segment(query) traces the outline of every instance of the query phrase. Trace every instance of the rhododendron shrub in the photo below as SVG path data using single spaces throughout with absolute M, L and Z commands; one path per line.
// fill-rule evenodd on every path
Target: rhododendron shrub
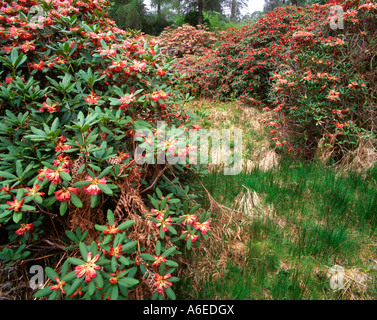
M 200 55 L 204 54 L 216 44 L 221 38 L 219 40 L 219 34 L 209 31 L 205 25 L 195 27 L 189 25 L 177 26 L 173 25 L 166 28 L 164 30 L 157 39 L 163 48 L 162 51 L 165 53 L 175 57 L 180 58 L 186 55 Z
M 178 264 L 173 256 L 180 253 L 179 248 L 187 249 L 209 235 L 209 215 L 197 206 L 190 172 L 201 168 L 187 163 L 141 163 L 135 159 L 135 149 L 142 139 L 137 133 L 145 129 L 158 136 L 157 123 L 162 120 L 167 128 L 179 128 L 184 131 L 197 127 L 182 107 L 183 96 L 177 88 L 180 80 L 172 75 L 171 59 L 161 54 L 159 47 L 153 39 L 148 40 L 141 34 L 118 29 L 105 13 L 107 1 L 45 1 L 22 0 L 12 2 L 0 1 L 0 148 L 1 152 L 0 167 L 1 187 L 0 224 L 8 230 L 10 239 L 33 245 L 41 237 L 60 239 L 66 234 L 70 257 L 64 265 L 60 276 L 50 267 L 46 271 L 53 284 L 39 293 L 40 297 L 50 294 L 50 299 L 59 298 L 175 298 L 170 284 L 178 280 L 171 276 Z M 189 214 L 196 217 L 187 222 L 184 216 Z M 89 231 L 88 238 L 81 237 L 84 230 Z M 155 261 L 150 259 L 152 253 L 160 257 Z M 75 257 L 80 250 L 82 261 Z M 106 216 L 110 224 L 103 228 L 98 226 L 106 225 Z M 78 230 L 75 238 L 70 230 Z M 187 160 L 190 155 L 181 153 Z M 159 210 L 157 216 L 152 210 Z
M 311 158 L 324 146 L 326 151 L 331 149 L 331 158 L 338 160 L 356 148 L 363 139 L 375 140 L 376 84 L 375 59 L 376 45 L 376 3 L 368 0 L 356 0 L 354 1 L 331 1 L 325 5 L 312 5 L 304 7 L 288 6 L 278 8 L 265 15 L 254 24 L 238 30 L 229 29 L 219 34 L 219 41 L 207 50 L 203 50 L 200 54 L 189 54 L 175 61 L 176 68 L 185 73 L 186 84 L 182 90 L 196 95 L 209 97 L 220 100 L 237 99 L 247 104 L 256 106 L 269 113 L 264 120 L 272 135 L 272 143 L 278 148 L 283 147 L 290 151 L 294 149 L 296 153 Z M 339 11 L 331 8 L 338 4 L 344 13 L 343 19 L 344 29 L 335 28 L 341 24 L 338 18 Z
M 239 99 L 244 102 L 259 105 L 267 96 L 270 72 L 277 68 L 277 62 L 288 57 L 284 49 L 288 44 L 293 33 L 310 24 L 316 20 L 317 11 L 310 12 L 303 7 L 287 6 L 276 10 L 265 15 L 251 26 L 246 26 L 240 29 L 231 28 L 218 33 L 218 42 L 209 50 L 204 50 L 198 54 L 189 55 L 186 59 L 177 59 L 178 68 L 186 72 L 187 91 L 221 100 L 234 99 Z M 190 38 L 188 31 L 185 37 Z M 185 68 L 179 67 L 183 64 Z
M 295 138 L 292 142 L 301 149 L 304 155 L 312 156 L 317 149 L 318 145 L 331 147 L 333 159 L 338 159 L 343 157 L 363 139 L 374 139 L 376 134 L 375 123 L 376 101 L 375 97 L 376 87 L 376 77 L 374 57 L 370 52 L 376 52 L 377 46 L 376 42 L 377 4 L 367 1 L 346 1 L 339 3 L 344 10 L 343 20 L 344 29 L 332 29 L 330 23 L 335 18 L 330 15 L 323 15 L 315 26 L 294 33 L 289 47 L 290 58 L 281 64 L 279 69 L 274 71 L 271 79 L 273 83 L 270 92 L 270 101 L 273 107 L 265 109 L 273 112 L 276 122 L 285 122 L 293 129 Z M 275 137 L 275 143 L 282 145 L 282 140 L 288 137 Z M 320 8 L 326 12 L 330 12 L 331 4 Z

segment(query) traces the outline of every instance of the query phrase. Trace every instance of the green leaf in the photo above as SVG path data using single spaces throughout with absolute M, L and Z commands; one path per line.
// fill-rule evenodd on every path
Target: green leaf
M 106 226 L 95 224 L 95 229 L 99 231 L 103 231 L 108 229 Z
M 63 216 L 66 212 L 68 208 L 68 202 L 61 202 L 60 205 L 59 212 L 60 210 L 60 215 Z
M 134 286 L 139 283 L 139 281 L 133 278 L 127 277 L 123 278 L 118 281 L 118 284 L 127 288 L 133 287 Z
M 160 255 L 161 251 L 161 243 L 162 242 L 158 241 L 156 243 L 156 255 Z
M 145 253 L 143 253 L 139 255 L 145 260 L 150 261 L 155 261 L 155 257 L 154 259 L 153 255 Z
M 17 177 L 22 177 L 23 171 L 22 165 L 20 160 L 17 160 L 16 163 L 16 174 L 19 176 Z
M 166 287 L 165 292 L 168 298 L 172 300 L 176 300 L 176 296 L 174 292 L 169 285 L 168 287 L 167 285 L 167 289 Z
M 94 281 L 90 281 L 88 284 L 88 293 L 91 297 L 94 293 L 96 288 Z
M 130 260 L 127 256 L 127 258 L 122 255 L 120 256 L 119 257 L 119 261 L 126 266 L 128 266 L 130 264 Z
M 8 172 L 4 171 L 0 171 L 0 177 L 6 178 L 9 179 L 17 179 L 17 176 L 14 175 Z
M 176 262 L 171 260 L 168 260 L 164 263 L 166 263 L 166 265 L 176 268 L 180 265 Z
M 113 225 L 114 223 L 114 217 L 113 212 L 109 209 L 107 212 L 107 220 L 110 225 Z
M 68 290 L 67 289 L 66 295 L 69 296 L 73 294 L 78 288 L 82 283 L 83 282 L 85 277 L 80 277 L 82 278 L 77 278 L 72 284 Z
M 65 181 L 69 181 L 67 182 L 71 181 L 72 178 L 71 177 L 67 172 L 61 171 L 59 174 L 61 178 Z
M 18 212 L 14 212 L 13 215 L 13 220 L 16 224 L 17 223 L 21 220 L 22 216 L 22 213 Z
M 83 204 L 79 198 L 73 193 L 71 191 L 71 199 L 70 199 L 73 205 L 74 205 L 79 208 L 82 208 Z
M 123 230 L 131 227 L 135 222 L 135 220 L 130 220 L 125 222 L 124 222 L 120 224 L 117 228 L 121 230 Z
M 111 260 L 111 266 L 112 272 L 115 272 L 117 268 L 117 260 L 115 256 L 113 256 Z
M 175 235 L 177 234 L 177 232 L 173 226 L 167 225 L 168 228 L 171 233 Z
M 139 241 L 134 240 L 136 241 L 133 241 L 122 246 L 122 250 L 129 250 L 135 247 L 138 242 Z
M 165 257 L 169 257 L 167 256 L 171 255 L 176 251 L 177 247 L 175 246 L 169 248 L 160 256 Z
M 103 277 L 102 277 L 101 273 L 97 271 L 97 273 L 96 277 L 93 278 L 94 281 L 98 288 L 102 288 L 104 285 Z
M 78 240 L 76 236 L 72 231 L 68 230 L 65 231 L 65 232 L 67 236 L 71 241 L 75 242 L 79 241 Z
M 67 258 L 68 262 L 75 265 L 81 265 L 85 264 L 85 261 L 84 260 L 72 257 L 68 257 L 70 258 Z
M 87 259 L 88 251 L 86 244 L 85 244 L 82 242 L 80 242 L 79 246 L 80 252 L 84 260 L 86 260 Z
M 48 195 L 52 195 L 55 191 L 57 187 L 57 184 L 51 183 L 49 187 L 48 194 Z
M 46 267 L 45 270 L 45 272 L 48 278 L 55 282 L 56 282 L 55 277 L 58 277 L 59 278 L 58 274 L 51 268 L 50 267 Z
M 99 204 L 100 198 L 98 195 L 91 195 L 91 208 L 93 208 L 97 206 Z
M 108 166 L 110 167 L 105 168 L 98 177 L 98 179 L 100 179 L 104 177 L 112 170 L 112 166 Z
M 40 298 L 45 296 L 51 293 L 52 292 L 54 292 L 48 288 L 50 287 L 45 287 L 47 288 L 44 288 L 36 292 L 34 296 L 36 298 Z
M 89 181 L 79 181 L 75 183 L 74 182 L 73 187 L 84 187 L 89 185 L 92 183 Z
M 191 249 L 192 243 L 191 237 L 190 236 L 187 240 L 186 245 L 186 247 L 189 251 Z
M 113 300 L 118 300 L 119 294 L 119 289 L 117 285 L 114 285 L 111 290 L 111 292 L 110 299 Z
M 62 278 L 63 281 L 71 282 L 72 281 L 76 278 L 77 278 L 77 276 L 75 272 L 73 271 L 72 271 Z
M 112 196 L 113 195 L 113 191 L 106 185 L 101 183 L 98 183 L 98 187 L 106 194 L 110 196 Z
M 202 205 L 198 204 L 195 204 L 197 205 L 194 205 L 191 209 L 189 213 L 190 215 L 197 211 L 200 207 Z

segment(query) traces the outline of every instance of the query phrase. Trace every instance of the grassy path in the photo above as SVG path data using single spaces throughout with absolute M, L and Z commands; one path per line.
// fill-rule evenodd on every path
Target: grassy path
M 203 118 L 203 125 L 209 128 L 243 128 L 245 172 L 234 176 L 226 176 L 213 170 L 202 182 L 216 202 L 233 210 L 215 210 L 214 223 L 220 225 L 216 241 L 208 243 L 204 253 L 197 255 L 196 267 L 202 275 L 194 284 L 189 278 L 182 287 L 182 293 L 197 299 L 375 299 L 377 295 L 375 280 L 377 265 L 377 240 L 376 236 L 377 218 L 377 167 L 361 173 L 352 172 L 342 173 L 317 163 L 302 163 L 291 158 L 280 158 L 270 149 L 268 136 L 257 120 L 262 116 L 257 112 L 232 103 L 214 103 L 206 101 L 194 101 L 190 107 Z M 340 265 L 344 271 L 344 287 L 335 291 L 330 288 L 330 267 Z M 204 201 L 203 205 L 208 208 L 212 203 Z

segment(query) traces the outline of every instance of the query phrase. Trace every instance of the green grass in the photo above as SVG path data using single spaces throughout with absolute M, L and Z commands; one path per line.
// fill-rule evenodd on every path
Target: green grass
M 277 167 L 267 170 L 256 169 L 233 176 L 224 176 L 223 172 L 210 174 L 201 181 L 219 204 L 232 208 L 238 195 L 247 189 L 254 190 L 262 201 L 259 211 L 274 213 L 252 218 L 244 217 L 249 223 L 242 224 L 242 233 L 238 241 L 244 249 L 241 256 L 232 255 L 232 247 L 226 255 L 215 250 L 210 255 L 200 254 L 196 257 L 207 261 L 205 269 L 197 271 L 210 274 L 209 280 L 193 282 L 190 277 L 181 281 L 179 299 L 272 299 L 276 300 L 325 299 L 377 299 L 375 280 L 377 265 L 377 166 L 361 173 L 349 171 L 345 173 L 315 162 L 306 163 L 285 155 Z M 190 106 L 202 119 L 202 125 L 207 128 L 241 128 L 243 132 L 243 158 L 258 163 L 266 150 L 270 149 L 271 142 L 270 137 L 265 128 L 258 123 L 262 115 L 256 110 L 241 106 L 235 103 L 217 103 L 205 100 L 196 100 Z M 346 274 L 366 286 L 357 286 L 357 282 L 349 281 L 343 290 L 334 291 L 330 288 L 328 274 L 329 268 L 334 265 L 340 265 L 346 270 Z M 224 233 L 222 237 L 222 244 L 231 243 L 235 240 Z M 221 211 L 213 211 L 213 224 L 220 220 Z M 204 209 L 210 207 L 209 201 L 203 198 L 202 205 Z M 236 231 L 239 221 L 231 227 Z M 356 277 L 367 276 L 368 280 Z M 359 273 L 351 273 L 357 269 Z M 210 244 L 216 246 L 217 242 Z
M 272 206 L 276 219 L 267 217 L 254 219 L 244 232 L 249 235 L 243 260 L 229 259 L 224 276 L 213 278 L 195 289 L 198 299 L 287 299 L 291 300 L 302 299 L 347 299 L 349 296 L 343 292 L 333 292 L 329 287 L 329 280 L 326 274 L 328 267 L 337 264 L 349 269 L 357 267 L 374 280 L 375 271 L 371 267 L 370 259 L 376 260 L 377 194 L 377 167 L 361 174 L 353 172 L 342 174 L 316 163 L 301 163 L 293 159 L 283 159 L 278 167 L 266 172 L 256 169 L 250 173 L 233 176 L 225 176 L 221 173 L 211 173 L 202 181 L 216 201 L 231 208 L 237 195 L 246 187 L 257 192 L 266 205 Z M 368 289 L 364 292 L 353 291 L 354 297 L 375 299 L 377 293 L 373 280 L 368 285 Z M 278 225 L 277 219 L 282 219 L 286 222 L 283 227 Z M 210 204 L 204 201 L 203 206 L 207 208 Z M 188 291 L 190 284 L 186 283 Z

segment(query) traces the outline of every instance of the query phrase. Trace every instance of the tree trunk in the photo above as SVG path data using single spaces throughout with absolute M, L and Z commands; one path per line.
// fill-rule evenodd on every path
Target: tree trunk
M 159 20 L 161 20 L 161 1 L 158 1 L 157 4 L 157 15 Z
M 197 5 L 198 3 L 198 25 L 202 25 L 203 23 L 203 0 L 198 0 Z
M 235 22 L 236 14 L 236 0 L 231 0 L 231 9 L 230 20 L 233 24 Z

